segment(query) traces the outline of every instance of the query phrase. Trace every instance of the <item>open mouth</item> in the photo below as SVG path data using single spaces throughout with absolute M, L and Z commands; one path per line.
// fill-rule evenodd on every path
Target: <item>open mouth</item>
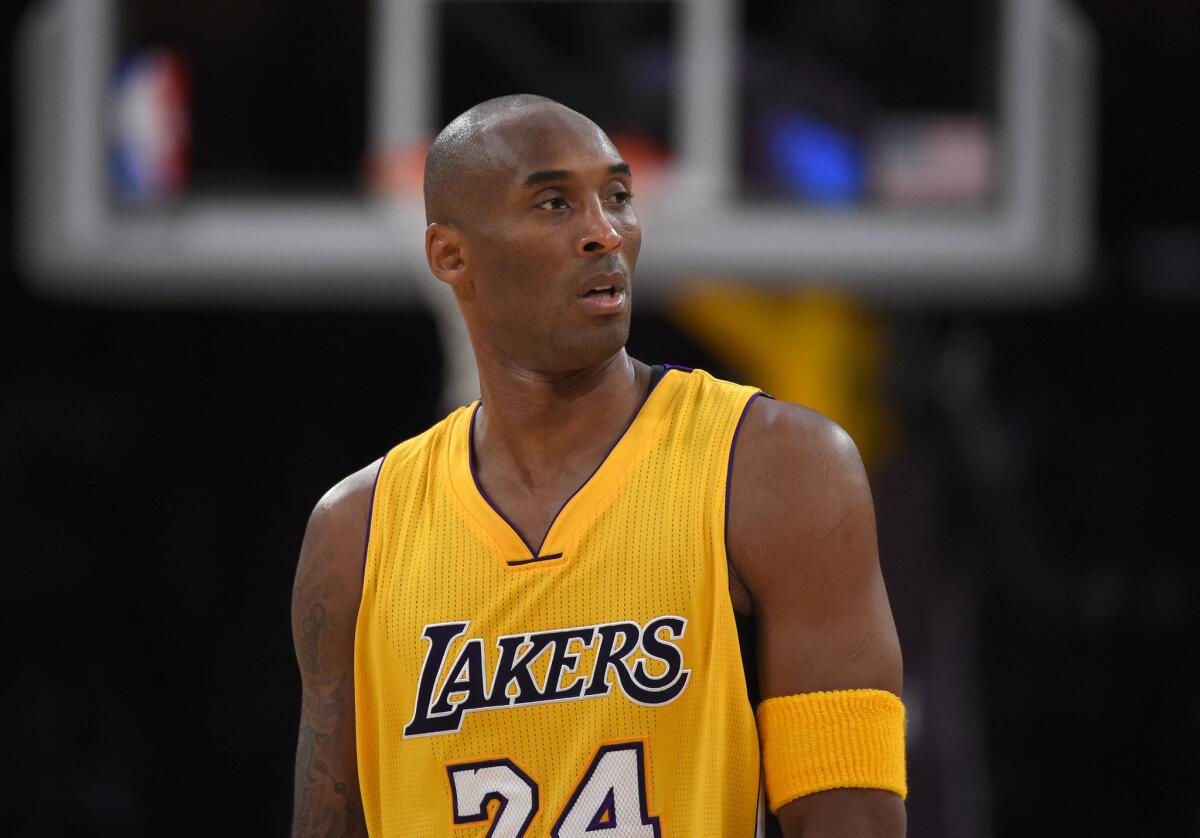
M 610 272 L 593 274 L 582 281 L 578 287 L 578 298 L 587 311 L 593 314 L 612 314 L 626 310 L 627 296 L 627 279 L 623 272 L 614 270 Z

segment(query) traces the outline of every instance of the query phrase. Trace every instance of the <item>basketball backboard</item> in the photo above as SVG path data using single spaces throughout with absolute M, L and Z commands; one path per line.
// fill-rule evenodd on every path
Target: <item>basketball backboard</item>
M 669 108 L 672 154 L 655 193 L 638 202 L 647 237 L 639 272 L 655 280 L 642 286 L 644 296 L 674 293 L 697 276 L 791 285 L 812 278 L 891 301 L 1036 298 L 1066 294 L 1078 286 L 1091 254 L 1094 45 L 1088 24 L 1066 0 L 995 0 L 996 22 L 986 30 L 994 42 L 990 64 L 996 85 L 992 113 L 974 126 L 994 164 L 984 197 L 970 206 L 883 205 L 865 200 L 840 207 L 761 199 L 739 185 L 746 141 L 738 129 L 745 74 L 743 5 L 728 0 L 674 0 L 670 4 L 674 56 Z M 119 0 L 44 0 L 22 28 L 19 107 L 20 245 L 25 274 L 41 292 L 70 297 L 135 298 L 145 300 L 413 300 L 423 282 L 422 217 L 418 194 L 404 188 L 386 194 L 186 195 L 158 211 L 129 211 L 113 199 L 107 160 L 112 86 L 120 60 Z M 372 0 L 364 137 L 366 158 L 414 148 L 438 129 L 440 71 L 438 16 L 465 0 Z M 970 123 L 947 122 L 938 137 L 980 139 Z M 810 142 L 805 123 L 789 122 L 781 129 Z M 564 0 L 539 0 L 547 8 L 569 6 Z M 482 9 L 501 0 L 469 0 Z

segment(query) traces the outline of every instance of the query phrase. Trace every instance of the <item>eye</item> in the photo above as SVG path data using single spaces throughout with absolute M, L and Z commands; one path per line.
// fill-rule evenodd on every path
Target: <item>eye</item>
M 624 206 L 629 205 L 634 197 L 632 193 L 622 190 L 615 193 L 609 197 L 609 201 L 619 206 Z
M 548 210 L 561 210 L 570 208 L 567 202 L 562 196 L 555 196 L 537 203 L 534 207 Z

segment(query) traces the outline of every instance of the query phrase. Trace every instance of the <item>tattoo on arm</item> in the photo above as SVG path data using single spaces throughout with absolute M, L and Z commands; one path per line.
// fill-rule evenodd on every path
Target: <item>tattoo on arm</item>
M 367 835 L 352 750 L 343 739 L 354 736 L 352 669 L 327 666 L 322 669 L 323 655 L 328 655 L 328 645 L 337 640 L 325 605 L 318 600 L 311 605 L 300 623 L 296 638 L 296 652 L 304 683 L 295 773 L 295 793 L 292 838 L 348 838 Z
M 297 657 L 303 674 L 316 673 L 318 669 L 319 647 L 322 632 L 328 629 L 327 613 L 323 604 L 318 602 L 312 604 L 301 626 L 301 634 L 297 641 Z

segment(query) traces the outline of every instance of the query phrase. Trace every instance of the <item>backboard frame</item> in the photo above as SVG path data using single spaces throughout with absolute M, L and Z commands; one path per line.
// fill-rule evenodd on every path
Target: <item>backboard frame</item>
M 699 276 L 788 286 L 814 278 L 861 295 L 897 301 L 1011 300 L 1065 296 L 1079 288 L 1093 251 L 1092 223 L 1095 47 L 1090 26 L 1067 0 L 1000 0 L 997 136 L 1000 163 L 997 202 L 987 211 L 927 214 L 867 209 L 844 213 L 738 204 L 728 198 L 734 174 L 738 4 L 721 0 L 675 0 L 681 12 L 679 35 L 682 86 L 676 105 L 678 161 L 659 199 L 638 210 L 648 234 L 639 265 L 641 299 L 671 295 Z M 108 83 L 115 65 L 115 0 L 44 0 L 28 17 L 21 32 L 18 153 L 19 253 L 27 280 L 39 291 L 58 296 L 164 302 L 412 301 L 424 295 L 423 215 L 416 199 L 189 199 L 161 214 L 119 213 L 107 195 L 104 130 Z M 396 147 L 431 133 L 427 91 L 433 75 L 432 0 L 376 0 L 368 134 L 374 150 Z

